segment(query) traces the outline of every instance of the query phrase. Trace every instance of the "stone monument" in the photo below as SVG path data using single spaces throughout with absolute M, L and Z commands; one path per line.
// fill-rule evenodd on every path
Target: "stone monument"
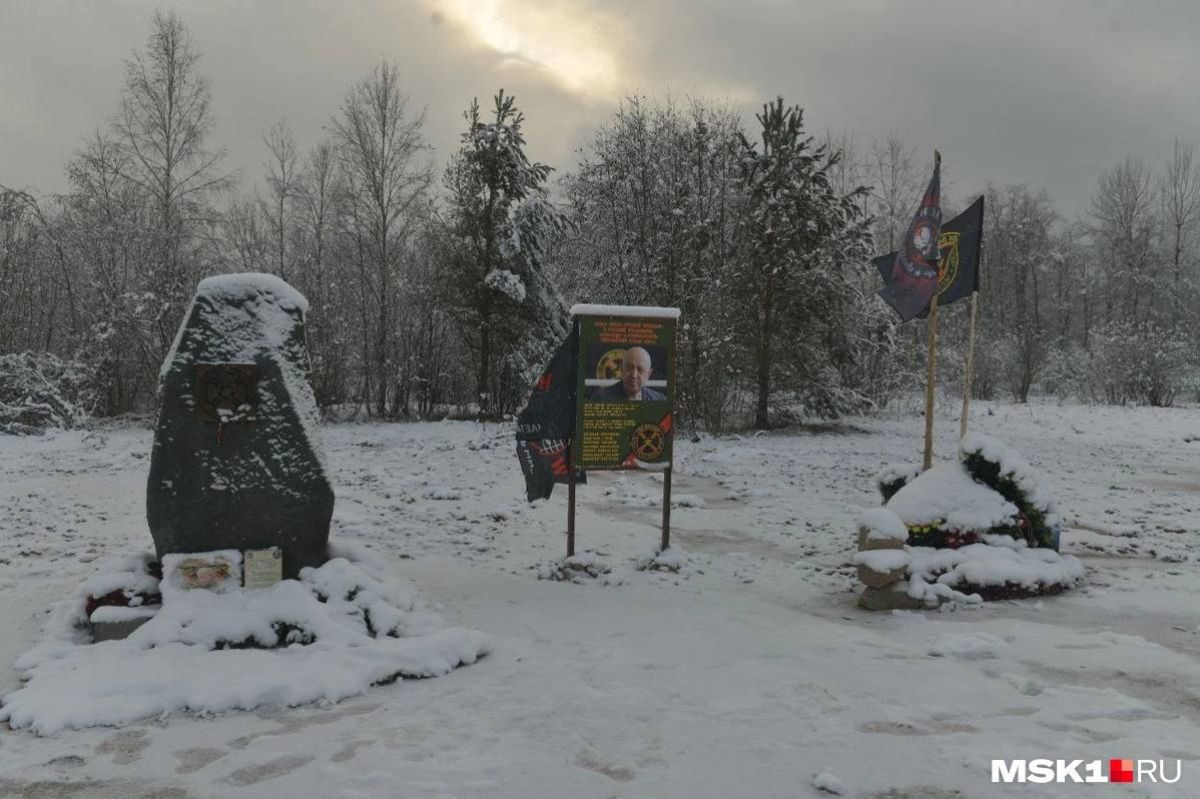
M 301 567 L 321 565 L 328 560 L 328 533 L 335 497 L 320 453 L 317 406 L 307 377 L 308 359 L 304 331 L 305 298 L 283 280 L 267 274 L 234 274 L 203 279 L 161 370 L 159 391 L 160 409 L 155 433 L 147 492 L 147 518 L 159 559 L 168 554 L 222 551 L 282 550 L 282 578 L 296 578 Z

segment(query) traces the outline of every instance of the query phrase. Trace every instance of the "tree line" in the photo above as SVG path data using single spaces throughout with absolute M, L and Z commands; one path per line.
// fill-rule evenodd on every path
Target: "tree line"
M 565 331 L 572 302 L 664 305 L 682 308 L 676 389 L 683 424 L 717 430 L 748 424 L 765 427 L 799 415 L 833 416 L 878 408 L 920 384 L 924 336 L 917 323 L 901 328 L 878 298 L 870 257 L 893 247 L 906 226 L 929 169 L 895 135 L 861 148 L 849 135 L 809 134 L 802 109 L 776 98 L 746 126 L 735 109 L 712 101 L 629 98 L 595 130 L 565 174 L 528 158 L 525 120 L 515 98 L 504 93 L 465 105 L 460 143 L 440 170 L 423 135 L 424 114 L 404 92 L 396 66 L 381 61 L 348 88 L 322 139 L 303 148 L 284 120 L 263 131 L 264 172 L 249 191 L 223 165 L 224 151 L 212 142 L 212 97 L 196 44 L 175 12 L 155 12 L 146 46 L 130 55 L 113 117 L 87 136 L 66 167 L 69 190 L 52 198 L 0 186 L 0 353 L 47 352 L 87 368 L 96 389 L 96 413 L 116 414 L 153 408 L 159 370 L 197 282 L 210 274 L 245 270 L 276 273 L 307 295 L 312 384 L 324 411 L 393 419 L 467 415 L 498 419 L 512 414 Z M 1105 401 L 1167 404 L 1195 389 L 1197 253 L 1200 183 L 1191 145 L 1181 144 L 1158 174 L 1130 159 L 1102 175 L 1086 220 L 1062 221 L 1045 193 L 1022 186 L 988 187 L 976 394 L 1024 399 L 1041 390 Z M 961 329 L 956 305 L 942 316 L 948 329 Z

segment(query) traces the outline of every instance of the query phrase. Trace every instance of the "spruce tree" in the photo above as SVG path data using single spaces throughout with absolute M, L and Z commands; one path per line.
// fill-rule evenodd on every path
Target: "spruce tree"
M 542 258 L 566 220 L 548 200 L 545 185 L 552 167 L 529 160 L 522 128 L 525 116 L 517 109 L 515 98 L 500 91 L 486 120 L 474 99 L 464 115 L 468 124 L 445 175 L 449 209 L 450 282 L 452 311 L 475 357 L 475 385 L 480 419 L 512 411 L 532 375 L 566 331 L 564 305 L 542 271 Z
M 861 210 L 866 188 L 860 187 L 843 194 L 835 190 L 831 176 L 842 155 L 824 145 L 817 146 L 804 129 L 802 109 L 777 99 L 756 116 L 761 128 L 761 148 L 742 135 L 740 181 L 745 203 L 740 234 L 741 251 L 733 293 L 737 301 L 735 316 L 753 371 L 753 389 L 756 397 L 754 423 L 760 429 L 768 426 L 771 395 L 782 388 L 800 396 L 806 406 L 827 416 L 844 410 L 838 391 L 843 358 L 850 352 L 843 318 L 851 297 L 842 272 L 856 259 L 862 259 L 869 250 L 870 232 Z

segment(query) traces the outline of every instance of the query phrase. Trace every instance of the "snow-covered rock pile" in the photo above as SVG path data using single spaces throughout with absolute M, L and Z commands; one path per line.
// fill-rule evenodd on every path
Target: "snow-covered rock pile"
M 674 575 L 681 575 L 687 577 L 693 574 L 704 574 L 704 561 L 685 551 L 674 545 L 664 550 L 656 550 L 644 557 L 635 560 L 635 567 L 638 571 L 651 572 Z
M 591 553 L 582 553 L 535 566 L 540 580 L 565 581 L 581 584 L 595 583 L 605 585 L 619 585 L 622 579 L 613 575 L 611 565 L 598 555 Z
M 158 584 L 164 599 L 161 608 L 125 639 L 91 643 L 83 594 L 108 587 L 102 577 L 53 611 L 46 639 L 16 661 L 26 685 L 2 698 L 0 721 L 47 736 L 65 728 L 120 724 L 178 710 L 211 713 L 269 705 L 291 706 L 319 701 L 335 702 L 399 679 L 437 677 L 487 654 L 491 647 L 482 632 L 444 627 L 437 615 L 416 601 L 410 588 L 378 573 L 369 565 L 335 557 L 320 567 L 303 569 L 299 580 L 283 580 L 268 588 L 247 590 L 227 581 L 220 590 L 186 589 L 169 577 Z M 126 586 L 140 578 L 134 562 L 119 563 L 108 583 Z M 146 581 L 139 586 L 145 592 L 154 588 Z
M 858 552 L 854 559 L 859 579 L 866 587 L 859 605 L 871 609 L 932 607 L 949 600 L 971 605 L 985 600 L 1057 593 L 1081 583 L 1085 571 L 1078 559 L 1057 553 L 1059 522 L 1053 501 L 1046 494 L 1035 471 L 1018 454 L 999 442 L 974 434 L 963 439 L 960 461 L 940 464 L 915 477 L 907 467 L 890 467 L 880 472 L 875 481 L 887 504 L 865 512 L 859 519 Z
M 924 606 L 923 597 L 909 597 L 905 582 L 912 558 L 905 544 L 908 536 L 908 530 L 899 516 L 885 508 L 875 508 L 864 511 L 858 521 L 858 553 L 854 559 L 859 579 L 867 587 L 860 598 L 860 606 L 870 610 L 916 609 Z

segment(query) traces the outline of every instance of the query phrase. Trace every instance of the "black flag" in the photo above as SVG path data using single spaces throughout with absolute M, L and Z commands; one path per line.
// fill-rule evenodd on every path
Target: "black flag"
M 938 290 L 939 306 L 947 305 L 968 296 L 979 289 L 980 271 L 979 267 L 981 243 L 983 237 L 984 199 L 981 195 L 975 202 L 953 219 L 943 225 L 939 241 L 939 271 Z M 886 284 L 890 282 L 897 253 L 893 252 L 873 259 L 873 263 Z M 927 307 L 917 318 L 926 318 L 929 312 Z
M 938 274 L 938 251 L 941 223 L 940 190 L 940 155 L 935 152 L 934 171 L 917 211 L 906 232 L 905 237 L 893 263 L 890 279 L 878 293 L 900 316 L 903 322 L 916 317 L 928 308 L 936 290 Z
M 549 365 L 532 389 L 528 402 L 518 415 L 516 425 L 517 453 L 526 484 L 528 501 L 550 498 L 554 483 L 568 482 L 570 465 L 570 445 L 575 433 L 576 371 L 578 348 L 578 329 L 574 324 L 567 338 L 556 350 Z M 579 474 L 576 481 L 583 482 L 583 475 Z

